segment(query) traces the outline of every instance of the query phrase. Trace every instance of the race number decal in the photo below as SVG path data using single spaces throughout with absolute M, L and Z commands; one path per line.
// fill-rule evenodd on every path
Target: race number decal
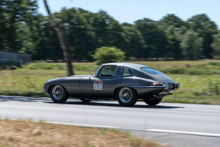
M 94 90 L 103 90 L 103 81 L 99 80 L 95 80 L 97 81 L 94 81 L 93 86 Z

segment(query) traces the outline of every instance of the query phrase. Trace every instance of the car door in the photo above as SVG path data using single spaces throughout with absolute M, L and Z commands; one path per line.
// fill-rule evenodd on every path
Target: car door
M 107 96 L 109 91 L 109 83 L 113 76 L 116 68 L 116 66 L 112 65 L 106 65 L 108 66 L 103 66 L 100 70 L 98 74 L 94 76 L 95 75 L 91 75 L 89 79 L 86 84 L 86 93 L 87 93 L 93 97 L 98 97 L 98 96 L 102 97 L 103 96 Z
M 116 71 L 114 75 L 109 84 L 109 91 L 112 91 L 119 87 L 127 87 L 131 86 L 134 82 L 134 78 L 133 77 L 134 73 L 133 69 L 132 69 L 128 67 L 122 66 L 118 66 Z

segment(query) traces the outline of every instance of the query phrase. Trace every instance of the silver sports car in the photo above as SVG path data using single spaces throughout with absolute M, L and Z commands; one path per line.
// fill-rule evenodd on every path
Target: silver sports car
M 150 105 L 154 105 L 159 104 L 162 100 L 164 96 L 171 95 L 174 91 L 180 87 L 180 84 L 175 82 L 170 78 L 164 74 L 154 69 L 144 65 L 129 63 L 107 63 L 101 65 L 94 75 L 76 75 L 67 77 L 57 78 L 49 80 L 45 83 L 43 87 L 43 91 L 47 93 L 55 103 L 63 103 L 70 97 L 78 98 L 84 102 L 89 102 L 93 100 L 103 99 L 106 100 L 116 100 L 123 106 L 132 106 L 136 103 L 138 99 L 142 99 L 146 104 Z

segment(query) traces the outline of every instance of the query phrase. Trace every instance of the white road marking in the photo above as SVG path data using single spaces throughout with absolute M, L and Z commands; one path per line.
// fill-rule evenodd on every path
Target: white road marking
M 145 131 L 154 132 L 169 133 L 183 134 L 192 135 L 207 136 L 216 137 L 220 137 L 220 134 L 209 133 L 195 132 L 180 131 L 171 130 L 167 130 L 153 129 L 148 129 Z
M 110 126 L 95 125 L 83 124 L 68 123 L 56 122 L 47 122 L 45 123 L 58 124 L 65 125 L 76 126 L 85 127 L 98 128 L 113 129 L 120 129 L 118 127 Z
M 152 132 L 169 133 L 183 134 L 190 135 L 206 136 L 213 137 L 220 137 L 220 134 L 210 133 L 194 132 L 181 131 L 169 130 L 152 129 L 145 129 L 147 130 L 142 130 L 143 131 Z M 97 125 L 83 124 L 68 123 L 60 122 L 44 122 L 46 123 L 57 124 L 64 125 L 75 126 L 84 127 L 95 128 L 112 129 L 129 130 L 131 131 L 131 129 L 123 129 L 118 127 L 112 126 Z M 19 119 L 8 119 L 11 120 L 21 120 Z M 141 130 L 132 130 L 135 131 L 141 131 Z M 5 118 L 0 118 L 1 119 L 7 119 Z M 40 122 L 38 121 L 33 121 L 36 122 Z
M 111 126 L 97 125 L 83 124 L 69 123 L 59 122 L 55 122 L 45 121 L 45 123 L 56 124 L 64 125 L 73 126 L 86 127 L 93 128 L 97 128 L 112 129 L 119 129 L 119 127 Z M 8 119 L 10 120 L 26 120 L 28 119 Z M 0 119 L 5 120 L 3 119 L 7 119 L 9 118 L 0 118 Z M 30 120 L 33 122 L 38 122 L 40 121 L 36 121 Z

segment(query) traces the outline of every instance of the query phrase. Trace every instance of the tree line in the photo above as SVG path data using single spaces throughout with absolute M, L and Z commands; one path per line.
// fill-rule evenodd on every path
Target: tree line
M 215 22 L 210 20 L 206 14 L 201 14 L 193 16 L 186 21 L 184 21 L 174 14 L 169 14 L 158 21 L 151 20 L 150 18 L 145 18 L 137 20 L 132 24 L 128 23 L 120 23 L 106 12 L 102 10 L 96 13 L 93 13 L 86 10 L 73 8 L 68 9 L 64 8 L 60 11 L 53 14 L 55 20 L 61 24 L 64 29 L 66 38 L 70 51 L 72 59 L 78 61 L 83 60 L 94 61 L 93 56 L 96 49 L 106 46 L 119 48 L 124 51 L 126 59 L 141 59 L 145 60 L 162 58 L 166 59 L 179 60 L 186 59 L 191 60 L 220 58 L 220 33 Z M 63 55 L 56 32 L 49 24 L 48 17 L 43 15 L 38 12 L 37 0 L 0 0 L 0 50 L 7 51 L 14 51 L 32 54 L 32 58 L 35 60 L 63 60 Z

